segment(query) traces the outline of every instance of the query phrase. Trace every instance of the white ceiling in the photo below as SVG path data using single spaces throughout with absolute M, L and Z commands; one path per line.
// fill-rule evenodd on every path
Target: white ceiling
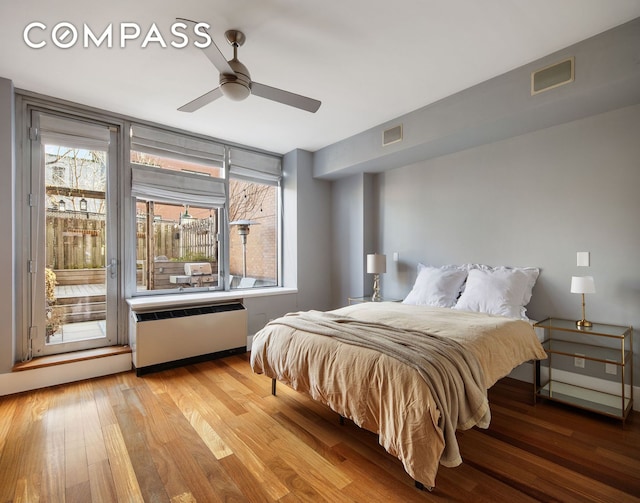
M 279 153 L 298 148 L 314 151 L 522 65 L 639 16 L 640 0 L 184 0 L 163 3 L 156 0 L 0 0 L 0 76 L 13 80 L 15 87 Z M 23 41 L 23 30 L 30 22 L 41 21 L 50 28 L 64 20 L 81 29 L 84 22 L 97 34 L 112 22 L 117 32 L 121 22 L 137 22 L 145 32 L 154 22 L 168 41 L 175 40 L 169 28 L 178 16 L 208 22 L 215 42 L 230 60 L 232 52 L 223 35 L 230 28 L 242 29 L 248 38 L 238 57 L 248 67 L 255 81 L 321 100 L 321 108 L 315 115 L 253 96 L 242 102 L 231 102 L 223 98 L 190 115 L 175 109 L 217 86 L 218 73 L 199 48 L 160 48 L 158 43 L 142 49 L 141 40 L 129 42 L 126 48 L 112 47 L 59 49 L 41 32 L 34 32 L 34 39 L 49 40 L 46 48 L 30 49 Z

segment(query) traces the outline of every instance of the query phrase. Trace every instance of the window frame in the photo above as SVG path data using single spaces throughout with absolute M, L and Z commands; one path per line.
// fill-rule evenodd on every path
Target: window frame
M 243 177 L 235 177 L 230 174 L 229 181 L 229 194 L 231 194 L 230 185 L 232 180 L 236 180 L 251 183 L 257 183 L 274 187 L 276 192 L 275 197 L 276 201 L 275 208 L 276 234 L 275 236 L 276 254 L 276 258 L 275 265 L 276 269 L 275 280 L 275 285 L 263 285 L 256 287 L 241 288 L 237 287 L 233 288 L 229 285 L 228 291 L 239 291 L 252 289 L 282 287 L 283 283 L 282 258 L 282 247 L 283 243 L 282 239 L 283 217 L 282 209 L 283 197 L 281 179 L 276 183 L 266 183 L 262 181 L 255 180 L 251 181 Z M 230 236 L 226 239 L 229 244 L 228 251 L 230 248 L 231 238 Z M 231 234 L 231 228 L 227 224 L 227 231 Z M 230 273 L 230 263 L 228 269 Z
M 223 211 L 223 207 L 209 208 L 205 208 L 197 207 L 197 209 L 213 210 L 216 211 L 216 238 L 218 242 L 216 247 L 217 255 L 217 270 L 212 272 L 211 276 L 217 276 L 219 279 L 217 286 L 202 285 L 204 286 L 192 286 L 188 287 L 182 286 L 177 286 L 174 288 L 170 288 L 147 290 L 138 290 L 137 277 L 133 277 L 133 292 L 132 297 L 140 297 L 167 294 L 191 293 L 223 291 L 223 274 L 221 273 L 220 260 L 221 248 L 220 239 L 221 215 Z M 136 276 L 138 263 L 137 254 L 137 240 L 136 238 L 131 260 L 136 263 Z M 134 198 L 133 207 L 137 209 L 136 207 L 139 202 L 145 203 L 147 200 Z M 134 227 L 137 233 L 137 220 L 138 216 L 136 211 L 133 217 L 134 221 Z M 162 202 L 156 201 L 152 201 L 158 204 L 163 204 Z M 196 207 L 191 206 L 192 209 Z
M 228 183 L 232 177 L 241 180 L 267 184 L 276 186 L 277 193 L 276 218 L 276 244 L 277 248 L 276 273 L 276 285 L 260 287 L 265 289 L 283 286 L 283 222 L 284 218 L 283 209 L 283 192 L 282 188 L 283 174 L 283 157 L 272 155 L 254 150 L 250 150 L 238 147 L 229 146 L 225 157 L 226 165 L 225 174 Z M 239 288 L 231 289 L 225 280 L 225 290 L 230 291 L 243 291 Z M 230 233 L 230 225 L 225 225 L 225 232 Z M 230 265 L 227 261 L 226 270 L 230 271 Z M 230 238 L 227 234 L 227 244 Z M 226 274 L 227 280 L 230 274 Z
M 129 241 L 130 245 L 125 245 L 128 254 L 122 258 L 125 263 L 124 280 L 126 298 L 141 298 L 165 295 L 199 294 L 213 294 L 223 292 L 241 292 L 251 290 L 262 290 L 283 287 L 282 254 L 283 219 L 282 206 L 282 156 L 274 154 L 223 143 L 211 138 L 169 128 L 130 121 L 127 127 L 143 126 L 147 137 L 156 131 L 166 143 L 172 137 L 178 139 L 177 143 L 193 141 L 208 143 L 222 147 L 224 152 L 222 159 L 222 180 L 225 186 L 225 201 L 223 206 L 217 207 L 219 232 L 218 261 L 219 285 L 215 287 L 194 287 L 141 291 L 137 290 L 135 271 L 136 257 L 136 203 L 140 200 L 131 194 L 131 183 L 129 183 L 123 196 L 126 201 L 124 207 L 126 234 L 125 241 Z M 251 180 L 245 176 L 247 168 L 243 169 L 244 176 L 233 175 L 233 159 L 242 159 L 236 164 L 246 164 L 254 161 L 257 165 L 257 169 L 249 169 L 257 174 L 253 181 L 276 186 L 276 248 L 276 284 L 243 289 L 231 288 L 230 269 L 230 229 L 228 217 L 229 201 L 229 185 L 232 178 Z M 189 149 L 163 150 L 161 146 L 151 144 L 148 150 L 136 148 L 136 141 L 132 139 L 133 135 L 129 134 L 124 146 L 125 167 L 127 179 L 132 181 L 133 171 L 131 157 L 131 151 L 145 152 L 152 155 L 185 160 L 184 154 L 189 155 Z

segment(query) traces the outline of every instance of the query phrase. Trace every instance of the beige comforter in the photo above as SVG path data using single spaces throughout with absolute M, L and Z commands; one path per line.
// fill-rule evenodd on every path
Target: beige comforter
M 277 322 L 266 327 L 254 337 L 251 360 L 253 370 L 279 380 L 325 404 L 365 429 L 378 433 L 380 444 L 403 462 L 406 471 L 416 480 L 430 486 L 434 485 L 439 462 L 450 467 L 461 463 L 454 433 L 442 431 L 448 422 L 461 428 L 487 425 L 488 414 L 470 414 L 471 419 L 458 423 L 457 417 L 444 422 L 437 404 L 441 400 L 434 396 L 432 382 L 428 385 L 416 368 L 375 350 L 344 343 L 319 334 L 319 330 L 304 330 L 289 323 Z M 457 341 L 476 357 L 482 370 L 485 387 L 489 387 L 519 364 L 529 360 L 546 357 L 530 324 L 522 321 L 446 309 L 390 303 L 366 303 L 335 310 L 334 314 L 351 317 L 364 322 L 382 323 L 400 329 L 421 331 Z

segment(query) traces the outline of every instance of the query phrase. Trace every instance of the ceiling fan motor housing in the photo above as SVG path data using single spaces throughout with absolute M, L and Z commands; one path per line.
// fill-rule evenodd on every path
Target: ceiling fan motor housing
M 241 101 L 247 98 L 251 92 L 251 80 L 249 72 L 245 65 L 235 58 L 227 62 L 230 63 L 229 64 L 236 74 L 235 75 L 221 74 L 220 75 L 219 85 L 222 92 L 226 97 L 234 101 Z

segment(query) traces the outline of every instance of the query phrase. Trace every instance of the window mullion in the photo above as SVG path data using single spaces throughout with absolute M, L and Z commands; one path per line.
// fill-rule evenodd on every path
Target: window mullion
M 229 245 L 230 241 L 229 236 L 229 202 L 230 192 L 229 188 L 230 176 L 229 162 L 231 149 L 229 147 L 225 147 L 224 166 L 224 175 L 226 191 L 225 192 L 225 204 L 220 221 L 221 225 L 223 265 L 223 271 L 222 271 L 225 290 L 230 290 L 231 286 L 230 269 L 230 250 Z

